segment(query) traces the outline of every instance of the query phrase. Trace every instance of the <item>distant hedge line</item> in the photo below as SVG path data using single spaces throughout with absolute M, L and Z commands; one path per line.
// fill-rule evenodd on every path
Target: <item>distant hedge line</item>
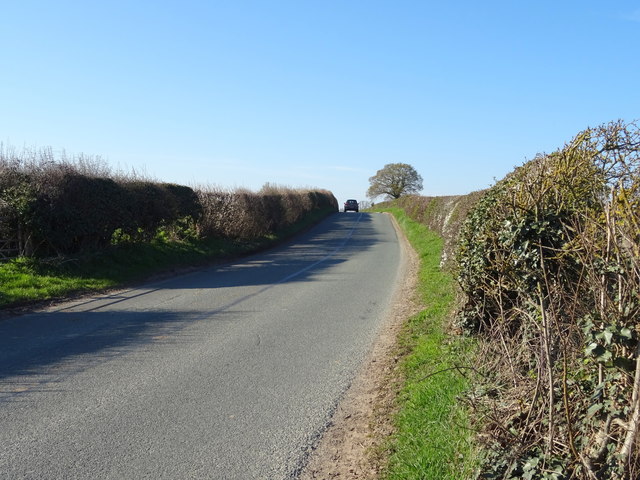
M 270 234 L 299 220 L 312 211 L 319 208 L 338 209 L 336 198 L 329 191 L 309 191 L 267 186 L 260 192 L 196 189 L 180 185 L 156 182 L 135 178 L 105 176 L 104 169 L 88 168 L 86 162 L 79 164 L 67 161 L 58 162 L 40 158 L 26 162 L 23 158 L 0 153 L 0 239 L 18 236 L 22 255 L 64 255 L 92 249 L 101 249 L 118 242 L 148 242 L 160 236 L 209 238 L 214 237 L 249 238 Z
M 454 268 L 455 254 L 460 231 L 467 216 L 485 191 L 478 191 L 465 195 L 433 197 L 414 195 L 408 195 L 395 200 L 394 205 L 403 209 L 411 219 L 425 225 L 443 237 L 444 242 L 441 266 L 447 269 Z
M 327 191 L 298 190 L 266 185 L 259 193 L 243 190 L 231 191 L 216 189 L 199 189 L 197 193 L 202 212 L 198 226 L 200 235 L 207 237 L 252 238 L 273 233 L 297 222 L 310 212 L 319 209 L 338 210 L 338 203 L 332 193 Z

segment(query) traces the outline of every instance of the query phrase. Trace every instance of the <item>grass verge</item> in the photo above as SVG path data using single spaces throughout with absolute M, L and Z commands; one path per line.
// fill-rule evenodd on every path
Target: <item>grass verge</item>
M 18 258 L 0 264 L 0 309 L 26 305 L 35 302 L 63 297 L 72 294 L 107 289 L 146 278 L 153 275 L 192 266 L 201 266 L 214 261 L 228 259 L 259 251 L 277 244 L 315 224 L 332 212 L 328 210 L 317 210 L 303 220 L 276 234 L 249 240 L 214 239 L 185 242 L 156 241 L 144 244 L 122 244 L 100 252 L 80 256 L 48 259 Z
M 395 419 L 396 432 L 392 437 L 387 447 L 389 454 L 389 464 L 384 478 L 391 480 L 418 479 L 458 480 L 472 477 L 476 466 L 476 458 L 469 422 L 468 413 L 458 398 L 468 387 L 468 381 L 456 367 L 469 364 L 473 351 L 472 340 L 447 334 L 446 325 L 453 311 L 455 290 L 452 276 L 439 268 L 443 244 L 442 238 L 423 225 L 412 220 L 400 208 L 387 208 L 379 211 L 387 211 L 395 216 L 421 260 L 419 275 L 419 293 L 426 308 L 407 322 L 399 338 L 399 347 L 402 353 L 402 367 L 404 382 L 397 400 L 399 409 Z

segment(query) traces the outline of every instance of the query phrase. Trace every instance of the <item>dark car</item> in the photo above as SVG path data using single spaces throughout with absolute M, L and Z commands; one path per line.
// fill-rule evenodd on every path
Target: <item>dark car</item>
M 357 212 L 359 211 L 359 205 L 356 199 L 348 199 L 344 204 L 344 212 L 351 211 L 349 210 Z

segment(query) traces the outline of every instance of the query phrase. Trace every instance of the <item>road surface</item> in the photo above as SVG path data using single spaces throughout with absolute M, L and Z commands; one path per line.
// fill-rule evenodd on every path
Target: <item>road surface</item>
M 295 479 L 385 320 L 404 257 L 390 218 L 383 214 L 343 213 L 332 216 L 291 243 L 265 253 L 120 292 L 69 302 L 46 310 L 0 321 L 0 478 L 15 479 L 193 479 Z

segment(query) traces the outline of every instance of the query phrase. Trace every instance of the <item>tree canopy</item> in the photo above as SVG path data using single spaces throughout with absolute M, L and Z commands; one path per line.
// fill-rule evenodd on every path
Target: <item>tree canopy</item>
M 410 165 L 402 163 L 392 163 L 386 165 L 373 176 L 369 178 L 370 186 L 366 195 L 372 199 L 385 194 L 388 198 L 396 199 L 406 194 L 419 192 L 423 187 L 422 182 L 422 178 L 414 168 Z

